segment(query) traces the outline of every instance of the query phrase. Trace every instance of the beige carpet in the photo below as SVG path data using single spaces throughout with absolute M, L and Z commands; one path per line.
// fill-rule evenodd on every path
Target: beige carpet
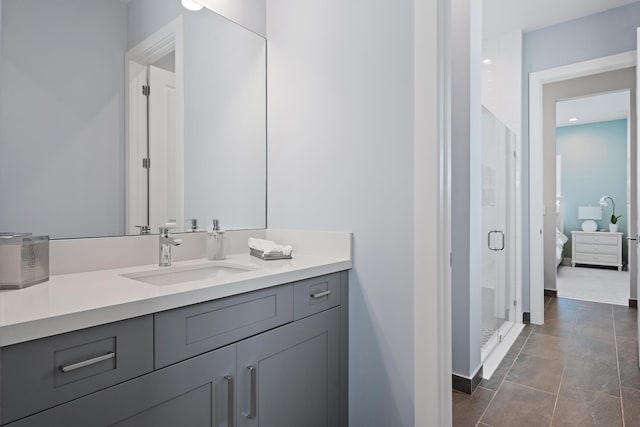
M 630 286 L 629 284 L 630 278 L 629 272 L 610 269 L 598 268 L 560 266 L 557 271 L 557 286 L 558 296 L 561 297 L 605 303 L 621 305 L 628 305 Z

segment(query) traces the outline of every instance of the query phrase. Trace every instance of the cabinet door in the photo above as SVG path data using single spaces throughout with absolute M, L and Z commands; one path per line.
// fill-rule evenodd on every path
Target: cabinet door
M 238 403 L 237 416 L 238 426 L 283 427 L 339 426 L 340 368 L 340 308 L 337 307 L 256 336 L 238 343 Z
M 234 389 L 236 348 L 232 345 L 171 366 L 56 407 L 7 425 L 13 427 L 105 427 L 109 426 L 128 427 L 174 427 L 178 426 L 201 427 L 234 427 Z

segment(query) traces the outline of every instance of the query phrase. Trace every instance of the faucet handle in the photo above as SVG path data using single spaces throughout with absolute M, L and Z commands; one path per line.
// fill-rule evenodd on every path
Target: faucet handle
M 185 221 L 189 223 L 189 230 L 193 232 L 198 230 L 198 220 L 195 218 L 191 218 L 193 219 L 188 219 Z
M 146 225 L 136 225 L 135 227 L 140 229 L 139 234 L 142 235 L 148 235 L 151 233 L 151 229 L 150 226 Z

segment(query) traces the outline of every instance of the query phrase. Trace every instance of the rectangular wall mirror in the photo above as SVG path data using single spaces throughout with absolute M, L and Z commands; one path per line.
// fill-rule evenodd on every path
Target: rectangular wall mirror
M 0 230 L 50 235 L 54 239 L 140 234 L 137 226 L 149 225 L 153 234 L 161 224 L 174 223 L 177 231 L 188 229 L 188 219 L 196 218 L 203 229 L 216 217 L 225 229 L 266 228 L 266 39 L 209 10 L 188 11 L 176 0 L 0 0 L 0 226 Z

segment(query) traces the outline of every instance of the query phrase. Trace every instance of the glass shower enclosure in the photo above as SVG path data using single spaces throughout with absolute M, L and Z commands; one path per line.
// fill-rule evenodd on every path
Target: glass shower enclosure
M 516 302 L 515 298 L 516 270 L 515 247 L 516 235 L 515 212 L 516 190 L 516 160 L 515 153 L 516 135 L 493 115 L 490 111 L 483 107 L 482 114 L 482 176 L 481 180 L 482 246 L 481 317 L 481 355 L 483 361 L 502 340 L 515 323 Z

